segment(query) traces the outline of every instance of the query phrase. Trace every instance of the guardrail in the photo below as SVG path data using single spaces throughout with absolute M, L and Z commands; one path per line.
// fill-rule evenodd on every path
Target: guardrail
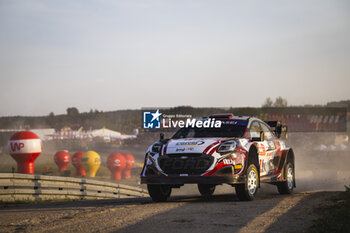
M 56 176 L 35 175 L 4 173 L 0 173 L 0 200 L 6 202 L 11 202 L 21 200 L 57 200 L 68 199 L 72 200 L 95 199 L 129 198 L 136 197 L 144 197 L 148 196 L 147 191 L 143 189 L 126 185 L 83 178 L 60 177 Z

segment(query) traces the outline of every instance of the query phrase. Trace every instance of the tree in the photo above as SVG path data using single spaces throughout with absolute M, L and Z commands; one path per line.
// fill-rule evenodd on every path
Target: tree
M 55 116 L 53 112 L 50 112 L 47 118 L 46 119 L 47 122 L 50 127 L 55 127 L 56 120 Z
M 69 107 L 71 108 L 67 108 L 66 111 L 68 116 L 74 116 L 79 115 L 79 110 L 75 107 Z
M 287 107 L 288 105 L 287 100 L 283 98 L 280 96 L 276 98 L 275 101 L 273 105 L 275 107 Z
M 261 106 L 264 107 L 272 107 L 273 106 L 273 102 L 271 98 L 269 97 L 267 98 L 266 99 L 263 105 Z
M 288 104 L 287 100 L 283 98 L 280 96 L 276 98 L 274 102 L 272 100 L 270 97 L 266 98 L 265 102 L 263 103 L 262 107 L 287 107 L 288 105 Z

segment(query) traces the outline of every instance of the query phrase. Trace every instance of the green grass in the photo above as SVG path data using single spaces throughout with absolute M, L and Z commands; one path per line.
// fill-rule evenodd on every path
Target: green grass
M 331 233 L 344 232 L 350 232 L 350 188 L 346 186 L 346 191 L 341 193 L 336 197 L 331 199 L 331 205 L 319 209 L 321 213 L 321 217 L 315 221 L 314 225 L 308 229 L 307 233 L 326 233 L 333 232 Z

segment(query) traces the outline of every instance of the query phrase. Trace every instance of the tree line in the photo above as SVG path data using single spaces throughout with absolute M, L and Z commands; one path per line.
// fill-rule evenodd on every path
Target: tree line
M 91 110 L 88 112 L 79 112 L 78 108 L 74 107 L 70 107 L 66 109 L 66 114 L 56 115 L 52 112 L 46 116 L 34 117 L 19 116 L 9 117 L 0 117 L 0 129 L 21 129 L 48 128 L 52 128 L 59 130 L 65 127 L 69 127 L 74 130 L 82 129 L 85 130 L 95 129 L 104 127 L 121 132 L 129 134 L 136 128 L 142 129 L 142 114 L 143 110 L 121 110 L 106 112 L 95 110 Z M 262 108 L 252 108 L 248 107 L 240 108 L 197 108 L 189 106 L 181 106 L 170 108 L 162 109 L 163 114 L 186 114 L 196 118 L 207 116 L 214 113 L 232 113 L 236 115 L 240 115 L 259 116 L 261 112 L 280 113 L 278 108 L 285 107 L 284 111 L 288 112 L 295 107 L 289 106 L 287 100 L 281 97 L 277 97 L 274 101 L 269 97 L 262 103 Z M 306 107 L 347 107 L 349 112 L 350 106 L 350 100 L 347 101 L 331 102 L 321 106 L 306 105 Z M 298 110 L 301 111 L 302 107 Z

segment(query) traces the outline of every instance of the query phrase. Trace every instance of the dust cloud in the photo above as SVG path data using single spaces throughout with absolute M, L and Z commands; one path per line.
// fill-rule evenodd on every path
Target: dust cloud
M 286 141 L 287 146 L 294 150 L 295 157 L 296 187 L 295 192 L 300 192 L 317 190 L 332 191 L 344 191 L 344 185 L 350 186 L 350 147 L 348 133 L 289 133 L 289 137 Z M 116 147 L 106 144 L 89 142 L 88 144 L 76 143 L 71 144 L 55 142 L 44 143 L 43 153 L 36 159 L 36 170 L 40 173 L 48 169 L 55 171 L 56 167 L 53 161 L 53 154 L 59 150 L 68 150 L 71 156 L 78 151 L 96 150 L 100 155 L 102 160 L 103 166 L 109 154 L 117 152 L 123 153 L 127 152 L 133 154 L 137 163 L 143 163 L 145 152 L 149 145 L 152 143 L 150 137 L 145 137 L 150 140 L 143 140 L 136 142 L 131 142 L 126 145 Z M 4 145 L 1 155 L 0 172 L 11 172 L 12 167 L 17 168 L 16 163 L 7 152 Z M 197 185 L 186 185 L 178 189 L 173 189 L 173 195 L 199 195 Z M 225 194 L 234 193 L 234 188 L 229 185 L 218 185 L 214 194 Z M 262 188 L 258 191 L 261 193 L 277 193 L 277 189 L 272 185 L 262 184 Z M 139 180 L 139 174 L 142 168 L 136 168 L 134 174 L 134 180 Z M 153 141 L 158 140 L 158 134 L 150 135 Z M 106 168 L 103 174 L 108 180 L 109 172 Z M 73 175 L 74 168 L 70 166 Z M 170 133 L 167 137 L 172 137 Z M 141 187 L 146 188 L 143 184 Z
M 350 147 L 348 133 L 327 133 L 290 133 L 287 141 L 287 145 L 293 148 L 295 156 L 295 162 L 297 191 L 323 190 L 328 191 L 344 191 L 344 185 L 350 186 L 350 171 L 349 167 L 350 163 Z

